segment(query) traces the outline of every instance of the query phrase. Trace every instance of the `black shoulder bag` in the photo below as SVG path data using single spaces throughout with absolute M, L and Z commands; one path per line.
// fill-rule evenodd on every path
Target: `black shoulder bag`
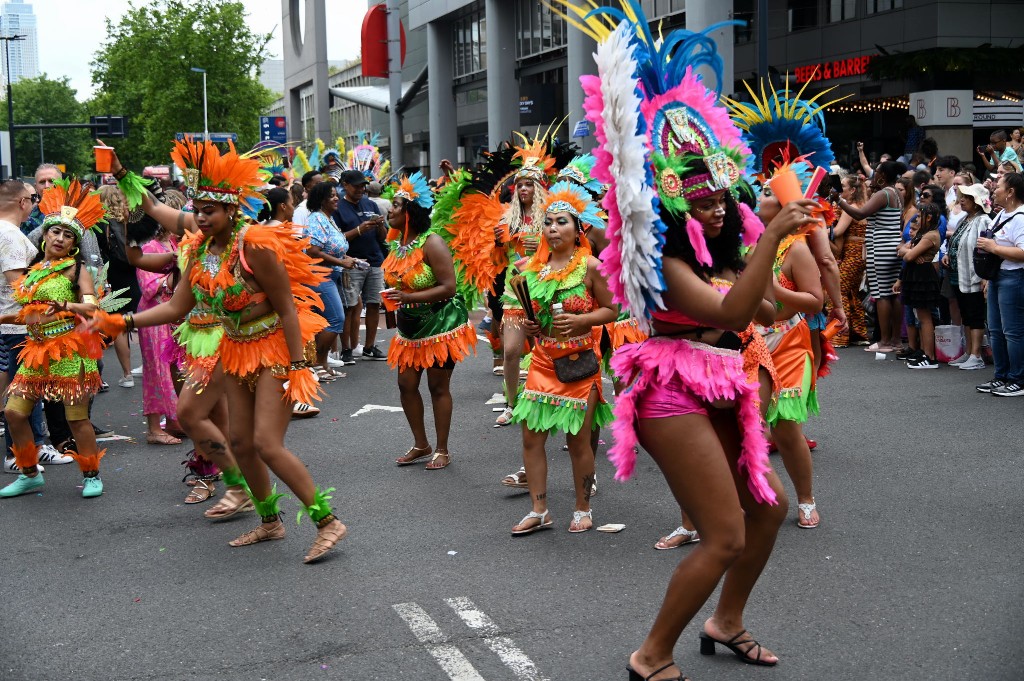
M 993 253 L 988 252 L 976 247 L 973 254 L 973 263 L 975 271 L 980 278 L 991 281 L 997 279 L 999 274 L 1003 258 Z M 997 233 L 1008 223 L 1019 215 L 1015 213 L 1008 218 L 1002 221 L 997 223 L 991 231 L 989 238 L 994 238 Z

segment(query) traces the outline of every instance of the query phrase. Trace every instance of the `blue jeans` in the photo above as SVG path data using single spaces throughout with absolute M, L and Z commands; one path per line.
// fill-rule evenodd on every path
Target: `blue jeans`
M 25 340 L 25 334 L 2 334 L 0 338 L 0 352 L 4 353 L 6 361 L 8 378 L 12 381 L 19 367 L 18 357 L 20 346 Z M 34 442 L 38 445 L 43 444 L 45 440 L 44 436 L 43 407 L 42 400 L 38 400 L 34 407 L 29 420 L 33 435 Z M 5 431 L 5 457 L 14 457 L 11 448 L 12 440 L 9 428 Z
M 342 278 L 342 273 L 336 269 L 332 270 L 329 278 L 314 288 L 321 298 L 323 307 L 318 310 L 328 323 L 326 330 L 339 334 L 344 333 L 345 309 L 342 302 L 340 290 Z
M 1007 270 L 1003 268 L 995 281 L 990 282 L 988 289 L 988 320 L 990 340 L 995 367 L 995 379 L 1024 385 L 1024 269 Z

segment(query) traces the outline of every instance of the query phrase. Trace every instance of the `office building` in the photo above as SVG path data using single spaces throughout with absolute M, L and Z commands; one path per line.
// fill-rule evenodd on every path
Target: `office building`
M 11 83 L 15 83 L 24 78 L 33 78 L 39 75 L 39 64 L 37 26 L 37 17 L 33 14 L 32 5 L 26 2 L 10 1 L 0 4 L 0 35 L 7 37 L 18 35 L 25 36 L 23 40 L 7 42 L 8 60 L 3 59 L 0 54 L 0 68 L 4 76 L 4 83 L 7 83 L 7 63 L 9 59 Z

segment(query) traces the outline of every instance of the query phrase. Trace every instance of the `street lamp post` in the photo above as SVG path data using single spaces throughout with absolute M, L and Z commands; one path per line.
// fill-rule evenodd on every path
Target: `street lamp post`
M 204 141 L 209 141 L 208 117 L 207 98 L 207 76 L 205 68 L 191 67 L 191 71 L 201 73 L 203 78 L 203 104 L 204 126 Z
M 5 70 L 6 74 L 6 86 L 8 117 L 9 143 L 9 161 L 10 173 L 13 178 L 15 171 L 15 143 L 14 134 L 12 88 L 9 55 L 9 42 L 25 40 L 26 36 L 22 35 L 15 35 L 13 36 L 0 36 L 0 40 L 4 41 Z

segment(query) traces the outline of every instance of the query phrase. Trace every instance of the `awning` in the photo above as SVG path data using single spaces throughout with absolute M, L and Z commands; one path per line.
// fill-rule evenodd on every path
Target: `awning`
M 342 99 L 386 113 L 390 113 L 390 89 L 388 85 L 372 86 L 353 86 L 328 89 L 331 94 Z M 402 83 L 402 92 L 401 99 L 397 103 L 396 110 L 401 113 L 413 104 L 418 102 L 417 96 L 422 87 L 426 83 L 428 70 L 425 66 L 415 80 Z

